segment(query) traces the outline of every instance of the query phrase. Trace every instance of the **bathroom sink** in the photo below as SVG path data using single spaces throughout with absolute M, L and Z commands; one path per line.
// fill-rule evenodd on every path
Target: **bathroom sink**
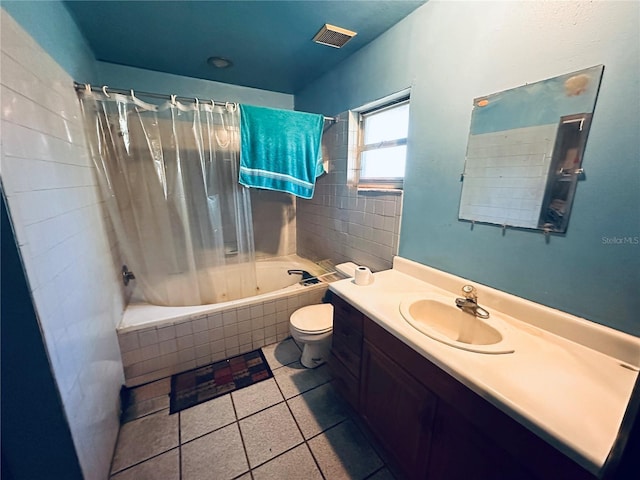
M 503 322 L 493 315 L 488 319 L 482 319 L 465 312 L 455 305 L 455 298 L 429 293 L 404 299 L 400 304 L 400 313 L 407 322 L 420 332 L 435 340 L 453 347 L 477 353 L 498 354 L 511 353 L 515 350 L 510 347 L 504 334 L 507 330 Z

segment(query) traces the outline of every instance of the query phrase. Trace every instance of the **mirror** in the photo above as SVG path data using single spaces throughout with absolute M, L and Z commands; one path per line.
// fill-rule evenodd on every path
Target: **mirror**
M 567 226 L 577 182 L 583 175 L 582 160 L 604 66 L 601 65 L 474 99 L 463 179 L 459 216 L 460 220 L 565 233 Z

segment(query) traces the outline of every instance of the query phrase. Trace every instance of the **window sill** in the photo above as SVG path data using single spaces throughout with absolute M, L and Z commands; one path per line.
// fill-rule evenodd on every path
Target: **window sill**
M 356 189 L 358 194 L 376 193 L 380 193 L 396 195 L 401 195 L 404 191 L 400 188 L 376 187 L 369 186 L 365 187 L 361 187 L 357 186 Z

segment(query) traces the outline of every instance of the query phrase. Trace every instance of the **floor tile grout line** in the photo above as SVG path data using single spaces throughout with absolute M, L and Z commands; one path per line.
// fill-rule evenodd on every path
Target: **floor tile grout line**
M 301 435 L 303 442 L 310 454 L 323 480 L 327 480 L 310 446 L 307 441 L 303 432 L 289 404 L 289 399 L 285 398 L 285 402 L 286 406 L 292 417 Z M 284 398 L 284 394 L 280 386 L 276 381 L 277 386 Z M 301 392 L 300 394 L 290 398 L 295 398 L 307 392 Z M 307 391 L 311 391 L 318 387 L 317 386 Z
M 295 360 L 286 364 L 284 364 L 280 363 L 280 365 L 276 367 L 271 367 L 271 365 L 269 365 L 269 367 L 272 371 L 272 374 L 274 370 L 278 370 L 282 368 L 286 367 L 295 363 L 299 363 L 299 359 L 297 360 Z M 268 360 L 267 359 L 267 364 L 269 364 Z
M 242 420 L 249 418 L 270 408 L 286 401 L 285 399 L 284 399 L 250 414 L 244 417 L 240 418 L 238 415 L 233 398 L 232 392 L 230 392 L 225 394 L 214 398 L 207 401 L 224 398 L 228 394 L 234 410 L 234 414 L 235 420 L 225 424 L 217 427 L 212 430 L 206 432 L 183 442 L 181 440 L 181 445 L 190 443 L 201 438 L 210 434 L 218 431 L 234 423 L 238 423 Z M 175 413 L 180 413 L 192 407 L 189 407 Z M 263 382 L 259 382 L 253 385 L 258 385 Z M 202 404 L 192 406 L 195 407 Z
M 118 475 L 142 464 L 155 459 L 160 456 L 180 448 L 180 445 L 178 445 L 156 454 L 152 456 L 128 466 L 110 474 L 109 478 L 113 477 L 114 475 Z
M 118 433 L 116 437 L 116 441 L 114 445 L 114 448 L 110 463 L 109 476 L 109 478 L 114 474 L 113 469 L 113 465 L 117 451 L 117 447 L 120 440 L 122 427 L 122 423 L 118 429 Z
M 308 389 L 309 390 L 299 391 L 294 395 L 288 398 L 285 397 L 285 401 L 295 398 L 304 394 L 316 388 L 331 382 L 334 379 L 330 378 L 325 381 Z M 278 385 L 279 389 L 281 387 L 280 386 L 274 374 L 274 379 Z M 315 368 L 322 368 L 322 366 L 327 364 L 324 364 L 314 368 L 313 370 L 315 370 Z M 305 371 L 309 371 L 312 369 L 308 369 L 305 367 Z M 291 363 L 295 363 L 297 362 L 293 362 Z M 283 396 L 284 398 L 284 394 L 283 392 Z
M 229 394 L 232 406 L 234 412 L 235 422 L 240 436 L 244 454 L 245 455 L 245 459 L 247 463 L 247 470 L 250 474 L 251 478 L 254 476 L 250 473 L 252 469 L 250 461 L 248 455 L 248 453 L 241 427 L 240 426 L 240 420 L 238 417 L 237 411 L 233 397 L 231 391 Z M 247 472 L 243 472 L 242 475 L 243 475 Z
M 199 435 L 183 442 L 181 442 L 181 446 L 186 445 L 187 445 L 208 435 L 215 433 L 233 424 L 238 422 L 238 420 L 234 420 L 224 425 L 217 427 L 212 430 L 205 433 Z
M 290 447 L 284 451 L 260 463 L 255 466 L 250 468 L 251 472 L 263 466 L 293 450 L 305 444 L 304 440 L 303 440 L 293 446 Z
M 124 421 L 121 421 L 121 427 L 126 424 L 142 418 L 148 417 L 148 416 L 162 412 L 164 410 L 170 410 L 170 407 L 167 406 L 155 411 L 146 413 L 137 417 Z M 175 412 L 178 413 L 180 412 Z
M 369 475 L 364 478 L 363 480 L 368 480 L 372 478 L 380 472 L 386 469 L 394 480 L 396 479 L 395 475 L 393 475 L 391 471 L 384 462 L 383 465 L 378 469 L 373 472 Z
M 177 412 L 178 414 L 178 453 L 179 467 L 178 471 L 179 475 L 179 480 L 182 480 L 182 434 L 181 429 L 182 431 L 181 422 L 181 412 Z
M 330 377 L 328 380 L 309 389 L 298 393 L 290 398 L 285 398 L 285 402 L 299 430 L 302 435 L 303 441 L 311 455 L 314 462 L 315 463 L 322 478 L 326 480 L 326 478 L 308 442 L 313 439 L 321 435 L 343 423 L 351 419 L 351 414 L 342 420 L 307 439 L 304 435 L 292 410 L 290 409 L 289 401 L 312 391 L 320 387 L 331 383 L 332 379 Z M 284 398 L 282 390 L 276 379 L 276 383 Z M 372 448 L 378 457 L 380 457 L 373 445 Z M 290 365 L 301 361 L 297 360 L 284 366 Z M 363 436 L 368 445 L 370 443 L 367 438 Z M 300 349 L 296 343 L 296 348 L 297 346 L 299 351 Z M 385 465 L 383 461 L 383 468 Z M 293 447 L 291 450 L 297 447 Z M 319 369 L 322 365 L 318 367 Z M 275 373 L 274 378 L 275 380 Z
M 282 403 L 284 403 L 292 417 L 296 426 L 301 434 L 302 442 L 295 445 L 277 455 L 254 467 L 249 464 L 250 468 L 250 473 L 253 479 L 253 470 L 262 466 L 292 450 L 306 443 L 304 437 L 296 420 L 289 406 L 280 386 L 277 381 L 274 373 L 273 377 L 275 385 L 283 399 L 283 401 L 279 402 L 259 411 L 247 416 L 243 418 L 243 420 L 266 410 Z M 296 362 L 295 361 L 290 363 L 286 365 L 289 365 Z M 284 367 L 285 365 L 281 365 Z M 244 439 L 243 444 L 244 446 Z
M 277 455 L 253 467 L 250 467 L 250 474 L 254 470 L 302 445 L 306 445 L 323 479 L 325 478 L 312 452 L 288 403 L 288 401 L 329 383 L 331 380 L 317 385 L 303 392 L 301 392 L 288 399 L 284 398 L 283 392 L 274 375 L 274 381 L 283 399 L 283 400 L 269 406 L 244 417 L 242 419 L 238 418 L 237 423 L 239 424 L 241 420 L 244 420 L 264 411 L 281 404 L 281 403 L 285 403 L 287 408 L 291 415 L 297 427 L 301 434 L 302 441 Z M 296 360 L 286 365 L 289 365 L 300 361 Z M 234 403 L 234 411 L 235 409 L 235 401 Z M 243 447 L 244 445 L 244 437 L 243 439 Z
M 118 474 L 173 450 L 178 447 L 179 465 L 179 478 L 182 479 L 183 475 L 182 446 L 236 423 L 240 435 L 248 470 L 235 477 L 236 479 L 248 474 L 253 479 L 253 471 L 258 468 L 280 457 L 304 444 L 309 452 L 322 478 L 327 480 L 309 444 L 310 441 L 350 420 L 355 424 L 357 429 L 362 435 L 365 441 L 373 450 L 382 462 L 382 466 L 365 478 L 369 478 L 386 468 L 386 464 L 376 448 L 362 431 L 361 427 L 353 419 L 353 413 L 349 411 L 346 417 L 336 423 L 313 435 L 306 439 L 298 421 L 293 413 L 289 401 L 293 400 L 326 385 L 331 384 L 333 379 L 331 378 L 304 391 L 300 391 L 289 398 L 285 398 L 282 388 L 273 374 L 275 385 L 282 396 L 282 400 L 246 416 L 241 419 L 239 418 L 232 392 L 227 393 L 231 399 L 235 420 L 227 424 L 183 443 L 181 428 L 181 412 L 178 412 L 178 446 L 165 451 L 127 467 L 113 474 Z M 240 421 L 251 417 L 271 408 L 281 404 L 283 401 L 301 435 L 302 441 L 277 455 L 253 467 L 250 464 L 247 449 L 240 425 Z M 131 420 L 132 421 L 152 415 L 161 413 L 168 408 L 163 408 L 155 412 L 151 412 Z M 297 363 L 299 359 L 285 364 L 281 364 L 276 368 L 269 367 L 272 371 Z M 158 398 L 162 398 L 171 393 L 145 399 L 144 402 L 149 402 Z M 115 456 L 115 449 L 111 462 L 112 469 Z M 301 348 L 294 342 L 299 352 Z M 118 431 L 118 440 L 121 435 Z
M 333 425 L 328 427 L 320 432 L 317 433 L 311 436 L 307 439 L 306 440 L 307 442 L 316 438 L 325 433 L 346 422 L 352 420 L 349 418 L 344 418 L 338 422 Z
M 113 465 L 113 461 L 114 461 L 116 457 L 116 453 L 118 449 L 118 443 L 120 440 L 120 432 L 122 429 L 122 424 L 118 430 L 118 435 L 116 435 L 116 442 L 114 446 L 113 447 L 113 453 L 111 456 L 111 462 L 109 462 L 109 478 L 111 478 L 113 474 L 114 476 Z
M 382 446 L 377 444 L 377 442 L 373 441 L 372 440 L 375 440 L 372 436 L 370 432 L 363 430 L 366 428 L 366 424 L 364 422 L 354 421 L 353 423 L 361 435 L 370 446 L 375 453 L 384 465 L 385 466 L 387 465 L 385 459 L 386 452 L 381 453 Z M 369 440 L 370 436 L 373 439 Z

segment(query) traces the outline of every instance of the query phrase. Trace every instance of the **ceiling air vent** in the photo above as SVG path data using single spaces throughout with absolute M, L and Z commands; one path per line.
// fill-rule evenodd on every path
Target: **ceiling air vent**
M 358 33 L 349 30 L 328 24 L 325 24 L 318 32 L 313 39 L 314 42 L 336 48 L 341 48 Z

